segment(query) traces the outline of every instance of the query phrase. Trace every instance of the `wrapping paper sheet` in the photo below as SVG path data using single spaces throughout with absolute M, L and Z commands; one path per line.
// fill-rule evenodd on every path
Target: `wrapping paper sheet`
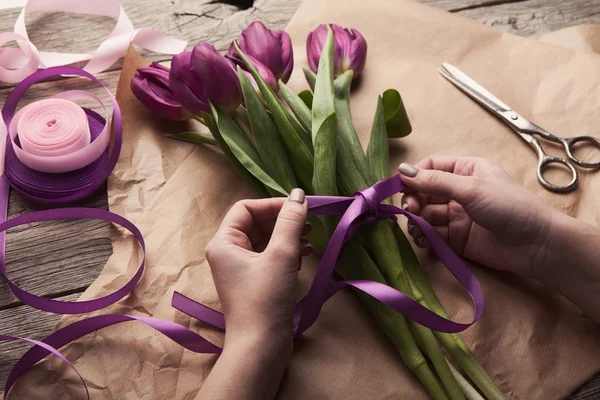
M 365 8 L 362 0 L 305 0 L 290 24 L 297 66 L 290 84 L 297 90 L 305 87 L 299 67 L 306 65 L 304 46 L 306 34 L 322 21 L 358 28 L 369 42 L 368 62 L 361 84 L 354 93 L 352 106 L 356 126 L 366 144 L 377 95 L 392 86 L 401 92 L 415 131 L 405 139 L 390 141 L 392 171 L 400 161 L 415 162 L 428 155 L 443 154 L 483 156 L 498 162 L 518 181 L 562 211 L 600 227 L 600 173 L 581 173 L 579 190 L 566 196 L 547 192 L 536 182 L 534 153 L 507 128 L 437 74 L 437 66 L 443 61 L 454 63 L 524 115 L 559 136 L 596 135 L 600 58 L 590 51 L 578 51 L 504 33 L 463 18 L 408 1 L 380 0 Z M 252 196 L 251 189 L 241 182 L 219 151 L 164 139 L 163 132 L 183 130 L 182 125 L 159 122 L 132 95 L 128 86 L 136 67 L 147 63 L 130 50 L 119 85 L 118 98 L 124 113 L 125 141 L 121 160 L 109 182 L 110 209 L 132 220 L 144 232 L 148 250 L 148 265 L 144 278 L 128 298 L 102 312 L 132 313 L 170 319 L 197 329 L 219 345 L 223 337 L 169 307 L 174 289 L 214 307 L 219 305 L 203 252 L 224 214 L 236 200 Z M 600 370 L 600 327 L 564 299 L 533 282 L 472 265 L 487 297 L 484 318 L 462 335 L 509 399 L 556 399 L 564 397 Z M 426 397 L 386 338 L 378 331 L 364 308 L 350 292 L 342 292 L 327 303 L 318 321 L 298 344 L 278 396 L 283 399 L 421 399 Z M 130 322 L 95 333 L 64 349 L 88 382 L 93 399 L 193 399 L 216 358 L 187 352 L 148 328 Z M 54 360 L 45 361 L 16 385 L 13 399 L 58 399 L 81 398 L 83 392 L 75 375 Z M 135 268 L 132 239 L 115 234 L 114 253 L 96 282 L 81 297 L 97 297 L 120 286 Z M 472 311 L 458 286 L 433 257 L 420 249 L 418 253 L 436 290 L 453 318 L 466 321 Z M 554 34 L 545 41 L 592 50 L 596 47 L 575 29 L 564 36 Z M 310 282 L 317 260 L 306 261 L 301 273 L 304 287 Z M 64 317 L 61 327 L 82 317 Z

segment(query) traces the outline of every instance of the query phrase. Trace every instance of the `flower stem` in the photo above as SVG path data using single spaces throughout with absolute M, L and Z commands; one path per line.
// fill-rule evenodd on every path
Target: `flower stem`
M 451 334 L 435 332 L 435 335 L 442 345 L 450 354 L 453 359 L 489 400 L 500 400 L 505 398 L 502 393 L 458 334 Z M 423 295 L 424 304 L 435 313 L 445 318 L 450 318 L 437 297 L 419 264 L 418 260 L 405 236 L 397 224 L 393 224 L 393 232 L 396 238 L 396 241 L 404 260 L 404 266 L 416 286 Z
M 419 302 L 423 302 L 423 296 L 407 275 L 404 269 L 404 261 L 396 243 L 394 235 L 388 221 L 382 220 L 368 226 L 363 230 L 367 245 L 385 279 L 394 287 Z M 444 386 L 452 400 L 465 400 L 450 370 L 432 330 L 415 323 L 412 324 L 423 342 L 425 350 Z
M 397 349 L 401 357 L 410 370 L 416 375 L 433 400 L 449 399 L 431 370 L 425 358 L 419 349 L 411 333 L 407 319 L 379 301 L 361 292 L 354 291 L 367 307 L 380 327 Z M 366 250 L 361 243 L 359 237 L 354 237 L 345 247 L 335 270 L 346 280 L 360 279 L 367 279 L 385 283 L 385 279 Z

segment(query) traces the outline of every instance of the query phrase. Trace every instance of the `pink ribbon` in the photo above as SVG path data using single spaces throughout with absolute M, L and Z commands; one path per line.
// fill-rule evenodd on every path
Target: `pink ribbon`
M 181 40 L 167 36 L 152 28 L 143 28 L 135 29 L 118 0 L 28 0 L 17 19 L 14 28 L 14 33 L 0 33 L 0 47 L 11 41 L 16 41 L 19 48 L 0 48 L 0 80 L 9 83 L 17 83 L 40 68 L 66 65 L 87 60 L 84 70 L 93 73 L 98 73 L 107 69 L 124 55 L 130 43 L 134 44 L 151 51 L 164 54 L 177 54 L 185 50 L 188 41 Z M 25 17 L 34 12 L 66 12 L 110 17 L 116 20 L 115 27 L 109 36 L 91 53 L 68 53 L 39 51 L 34 44 L 30 42 L 25 23 Z

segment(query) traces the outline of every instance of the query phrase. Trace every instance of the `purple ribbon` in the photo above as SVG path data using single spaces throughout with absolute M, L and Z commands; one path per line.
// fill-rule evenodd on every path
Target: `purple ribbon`
M 294 335 L 299 336 L 309 328 L 316 320 L 324 303 L 337 292 L 348 285 L 375 298 L 410 319 L 422 325 L 437 331 L 452 333 L 463 331 L 480 319 L 484 308 L 483 293 L 475 276 L 462 260 L 435 231 L 425 220 L 400 208 L 380 202 L 403 190 L 404 186 L 398 175 L 378 182 L 374 186 L 358 191 L 354 197 L 307 196 L 309 214 L 342 216 L 321 258 L 320 264 L 308 293 L 297 305 L 293 322 L 297 328 Z M 457 323 L 442 317 L 421 305 L 408 296 L 387 285 L 378 282 L 365 280 L 349 281 L 332 281 L 332 275 L 339 255 L 344 245 L 355 233 L 360 226 L 380 218 L 389 218 L 401 213 L 413 220 L 428 240 L 435 253 L 466 290 L 472 299 L 475 311 L 472 321 L 468 323 Z M 172 302 L 173 306 L 183 312 L 220 330 L 225 330 L 224 318 L 222 314 L 175 291 Z
M 341 216 L 341 220 L 322 256 L 318 270 L 308 293 L 297 305 L 294 317 L 295 337 L 299 336 L 315 322 L 325 302 L 342 288 L 350 286 L 373 297 L 421 325 L 443 332 L 459 332 L 469 327 L 481 317 L 483 310 L 483 294 L 475 277 L 465 264 L 436 233 L 426 221 L 402 209 L 380 202 L 405 189 L 398 175 L 355 193 L 353 197 L 307 196 L 310 214 Z M 383 218 L 393 217 L 398 214 L 406 215 L 418 225 L 438 256 L 471 296 L 475 307 L 474 319 L 468 323 L 458 323 L 443 318 L 422 306 L 406 295 L 382 283 L 364 280 L 352 281 L 332 281 L 332 274 L 342 248 L 361 225 Z M 0 272 L 6 279 L 15 296 L 28 305 L 44 311 L 65 314 L 77 314 L 99 310 L 118 301 L 133 289 L 143 274 L 145 256 L 134 276 L 120 289 L 102 298 L 79 302 L 63 302 L 34 295 L 20 288 L 9 279 L 5 266 L 5 231 L 9 228 L 33 222 L 71 218 L 84 218 L 101 219 L 118 224 L 130 231 L 144 250 L 142 233 L 127 219 L 105 210 L 82 208 L 65 208 L 35 212 L 6 220 L 9 185 L 25 197 L 48 204 L 67 203 L 87 197 L 103 184 L 118 160 L 122 139 L 122 123 L 120 111 L 114 96 L 109 92 L 114 112 L 113 122 L 114 136 L 112 151 L 107 151 L 95 162 L 80 170 L 62 174 L 43 174 L 24 167 L 15 156 L 8 138 L 5 175 L 0 176 L 0 245 Z M 47 355 L 54 354 L 76 371 L 85 387 L 85 382 L 74 367 L 57 349 L 83 336 L 108 326 L 130 321 L 138 321 L 153 328 L 190 351 L 215 354 L 222 350 L 191 330 L 179 324 L 161 319 L 114 314 L 107 314 L 87 318 L 60 329 L 41 341 L 0 334 L 0 340 L 20 340 L 35 344 L 13 367 L 5 385 L 5 398 L 15 381 Z M 19 99 L 31 85 L 45 78 L 61 74 L 81 75 L 103 84 L 86 71 L 70 67 L 55 67 L 34 73 L 17 86 L 7 100 L 2 112 L 5 123 L 9 124 L 15 112 Z M 172 305 L 183 312 L 221 331 L 225 330 L 224 316 L 219 312 L 174 291 Z M 99 115 L 86 109 L 93 141 L 105 122 Z

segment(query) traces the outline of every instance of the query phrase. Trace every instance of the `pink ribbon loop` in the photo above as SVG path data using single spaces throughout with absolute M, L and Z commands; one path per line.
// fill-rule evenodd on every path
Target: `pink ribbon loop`
M 67 65 L 83 61 L 88 61 L 83 69 L 91 73 L 98 73 L 107 69 L 122 57 L 131 43 L 151 51 L 164 54 L 177 54 L 185 50 L 187 41 L 177 39 L 163 34 L 153 28 L 145 28 L 135 29 L 123 8 L 117 0 L 104 0 L 100 1 L 84 0 L 27 0 L 15 23 L 14 32 L 0 33 L 0 47 L 11 41 L 17 41 L 20 49 L 8 48 L 0 48 L 0 81 L 11 83 L 16 83 L 40 68 L 44 68 Z M 108 37 L 91 53 L 68 53 L 39 51 L 29 39 L 25 22 L 26 16 L 36 12 L 66 12 L 110 17 L 116 20 L 115 27 Z

